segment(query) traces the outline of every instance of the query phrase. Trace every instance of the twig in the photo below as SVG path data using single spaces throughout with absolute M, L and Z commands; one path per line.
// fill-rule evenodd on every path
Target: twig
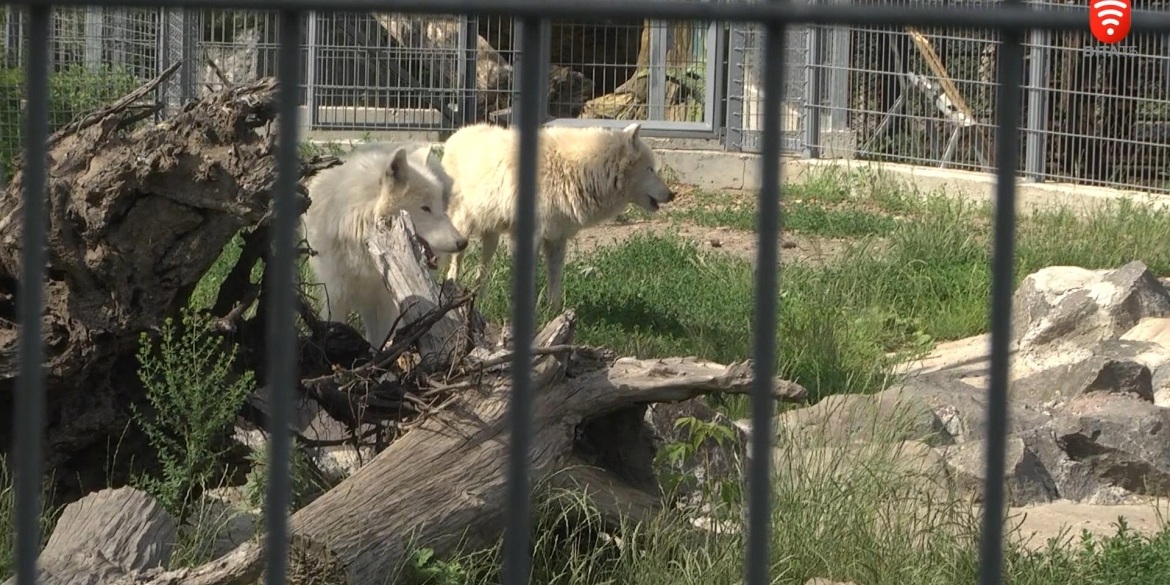
M 207 56 L 206 60 L 206 64 L 210 66 L 216 76 L 223 85 L 223 89 L 229 89 L 235 85 L 226 77 L 226 76 L 218 66 L 214 60 Z
M 541 356 L 565 353 L 583 349 L 583 346 L 569 345 L 552 345 L 554 346 L 537 347 L 530 350 L 534 357 Z M 477 364 L 476 367 L 481 370 L 486 370 L 509 363 L 514 356 L 515 352 L 509 351 L 504 354 Z
M 47 145 L 50 149 L 66 136 L 73 134 L 93 125 L 110 115 L 124 110 L 133 103 L 151 92 L 174 74 L 182 64 L 181 60 L 177 61 L 156 77 L 121 98 L 110 105 L 90 113 L 67 124 L 49 137 Z
M 379 369 L 384 369 L 395 362 L 403 353 L 435 324 L 449 312 L 464 305 L 473 297 L 468 294 L 463 294 L 442 305 L 436 307 L 427 312 L 422 318 L 405 326 L 403 332 L 391 347 L 387 349 L 379 360 L 372 366 Z

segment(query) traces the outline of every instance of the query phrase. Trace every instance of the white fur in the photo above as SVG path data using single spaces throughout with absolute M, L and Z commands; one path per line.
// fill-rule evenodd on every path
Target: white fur
M 367 341 L 377 348 L 386 339 L 399 311 L 369 255 L 365 236 L 376 220 L 406 210 L 409 214 L 418 234 L 436 254 L 457 252 L 466 248 L 467 240 L 452 224 L 446 210 L 451 182 L 428 146 L 408 152 L 404 147 L 380 146 L 356 150 L 344 164 L 322 171 L 312 178 L 308 186 L 311 203 L 303 218 L 304 236 L 317 255 L 310 256 L 309 263 L 319 282 L 324 285 L 325 302 L 321 313 L 322 319 L 344 322 L 352 309 L 361 315 Z
M 622 130 L 564 127 L 542 127 L 540 131 L 537 189 L 537 243 L 546 259 L 549 302 L 555 311 L 561 310 L 561 281 L 567 242 L 583 229 L 611 219 L 632 202 L 653 213 L 660 204 L 673 200 L 673 194 L 656 172 L 653 152 L 639 137 L 640 125 L 635 123 Z M 483 260 L 478 277 L 481 284 L 489 269 L 501 234 L 512 233 L 516 209 L 519 133 L 515 130 L 484 124 L 467 126 L 453 134 L 445 143 L 442 165 L 453 182 L 450 215 L 456 228 L 469 237 L 478 236 L 483 240 Z M 460 268 L 457 255 L 450 263 L 448 278 L 455 278 Z

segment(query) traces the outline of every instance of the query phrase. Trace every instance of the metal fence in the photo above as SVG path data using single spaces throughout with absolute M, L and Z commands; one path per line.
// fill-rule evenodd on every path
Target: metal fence
M 518 68 L 519 188 L 517 232 L 533 233 L 535 226 L 537 132 L 548 93 L 548 42 L 552 19 L 594 18 L 603 15 L 630 20 L 755 22 L 763 31 L 753 42 L 762 52 L 759 142 L 762 183 L 759 196 L 759 251 L 755 303 L 752 453 L 766 453 L 770 445 L 773 407 L 770 386 L 775 370 L 781 158 L 785 125 L 791 121 L 783 108 L 791 26 L 804 24 L 885 27 L 965 27 L 997 30 L 994 144 L 993 161 L 999 161 L 996 194 L 992 290 L 988 436 L 980 574 L 982 584 L 1001 583 L 1007 395 L 1015 236 L 1016 188 L 1024 101 L 1025 39 L 1035 29 L 1071 34 L 1087 27 L 1085 9 L 1041 9 L 1010 0 L 989 10 L 966 7 L 803 4 L 787 1 L 733 4 L 640 0 L 551 3 L 545 0 L 401 0 L 393 5 L 400 13 L 466 13 L 481 17 L 507 17 L 519 19 Z M 304 97 L 296 83 L 305 71 L 305 24 L 315 20 L 307 11 L 326 7 L 324 0 L 187 0 L 167 4 L 171 7 L 276 9 L 274 71 L 280 83 L 279 147 L 274 212 L 271 314 L 289 317 L 268 319 L 268 381 L 274 393 L 266 517 L 267 583 L 284 584 L 286 571 L 290 438 L 283 430 L 289 421 L 295 381 L 294 278 L 299 119 Z M 44 394 L 40 327 L 46 246 L 46 157 L 50 115 L 50 63 L 58 42 L 51 33 L 56 15 L 48 1 L 27 3 L 24 145 L 22 276 L 18 292 L 19 368 L 15 414 L 16 534 L 17 584 L 32 585 L 36 579 Z M 531 345 L 518 342 L 512 360 L 511 432 L 503 583 L 514 585 L 528 582 L 529 500 L 528 461 L 531 433 Z M 746 584 L 769 584 L 770 457 L 758 456 L 750 460 Z M 531 340 L 535 332 L 535 255 L 533 238 L 517 237 L 513 289 L 513 340 Z M 1170 13 L 1134 12 L 1133 35 L 1170 34 Z M 371 11 L 383 8 L 383 0 L 334 0 L 327 5 L 336 10 Z M 119 0 L 119 5 L 148 6 L 152 0 Z
M 791 106 L 803 115 L 802 151 L 811 156 L 850 157 L 981 171 L 994 169 L 994 123 L 997 113 L 997 53 L 1003 45 L 997 33 L 953 27 L 815 27 L 810 31 L 807 88 Z M 1087 28 L 1073 32 L 1031 31 L 1024 40 L 1025 56 L 1023 139 L 1023 173 L 1030 179 L 1116 186 L 1151 192 L 1170 192 L 1170 36 L 1163 34 L 1132 34 L 1116 45 L 1105 45 L 1093 39 Z M 1000 0 L 882 0 L 882 4 L 955 5 L 986 9 Z M 1164 0 L 1137 1 L 1134 7 L 1164 11 L 1170 7 Z M 1028 0 L 1029 5 L 1057 7 L 1071 2 Z
M 948 27 L 798 26 L 787 36 L 783 110 L 786 117 L 784 151 L 798 156 L 874 160 L 991 172 L 994 166 L 998 39 L 996 33 Z M 417 140 L 439 140 L 466 123 L 482 121 L 508 123 L 515 89 L 517 31 L 510 17 L 346 11 L 309 11 L 299 31 L 304 43 L 299 102 L 302 131 L 389 132 Z M 635 17 L 624 19 L 593 17 L 550 21 L 547 114 L 554 124 L 619 125 L 641 119 L 649 135 L 703 140 L 689 144 L 759 153 L 761 133 L 762 27 L 718 21 L 661 22 Z M 1085 30 L 1057 32 L 1039 30 L 1026 37 L 1022 172 L 1031 180 L 1073 182 L 1170 193 L 1170 36 L 1135 33 L 1118 46 L 1101 45 Z M 180 60 L 185 63 L 178 78 L 159 89 L 160 99 L 173 109 L 212 90 L 274 74 L 279 43 L 278 14 L 271 10 L 88 7 L 55 9 L 51 27 L 51 127 Z M 0 178 L 19 142 L 19 97 L 11 70 L 21 65 L 28 24 L 15 11 L 0 14 L 0 41 L 9 75 L 0 81 L 0 137 Z M 1002 0 L 878 0 L 877 4 L 987 8 Z M 1168 0 L 1144 0 L 1138 7 L 1165 11 Z M 849 4 L 844 0 L 806 0 L 823 9 Z M 84 88 L 73 92 L 55 92 L 56 85 Z M 1027 0 L 1029 4 L 1057 7 L 1059 2 Z

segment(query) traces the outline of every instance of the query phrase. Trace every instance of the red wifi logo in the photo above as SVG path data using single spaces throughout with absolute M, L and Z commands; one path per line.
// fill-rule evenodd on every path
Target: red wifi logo
M 1090 29 L 1094 37 L 1102 43 L 1111 44 L 1117 43 L 1126 37 L 1130 29 L 1130 19 L 1131 7 L 1125 0 L 1090 0 L 1091 5 L 1090 16 Z

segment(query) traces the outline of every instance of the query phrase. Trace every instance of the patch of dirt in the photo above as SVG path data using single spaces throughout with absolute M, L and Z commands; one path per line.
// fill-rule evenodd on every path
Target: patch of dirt
M 600 247 L 618 244 L 634 235 L 647 233 L 664 234 L 672 231 L 677 234 L 693 241 L 704 251 L 725 253 L 754 262 L 758 248 L 758 238 L 756 234 L 726 227 L 708 227 L 665 221 L 643 221 L 626 223 L 611 223 L 583 230 L 570 244 L 570 255 L 587 254 Z M 784 234 L 781 241 L 780 258 L 782 263 L 797 261 L 808 261 L 820 263 L 830 262 L 840 257 L 848 245 L 848 241 L 795 234 Z
M 1042 550 L 1050 538 L 1071 537 L 1074 544 L 1079 541 L 1082 528 L 1099 537 L 1115 535 L 1118 516 L 1123 516 L 1134 531 L 1151 537 L 1162 529 L 1162 518 L 1169 511 L 1155 502 L 1119 505 L 1097 505 L 1064 501 L 1011 508 L 1014 517 L 1008 523 L 1013 527 L 1019 523 L 1024 546 L 1032 550 Z M 1067 527 L 1068 533 L 1062 533 Z

